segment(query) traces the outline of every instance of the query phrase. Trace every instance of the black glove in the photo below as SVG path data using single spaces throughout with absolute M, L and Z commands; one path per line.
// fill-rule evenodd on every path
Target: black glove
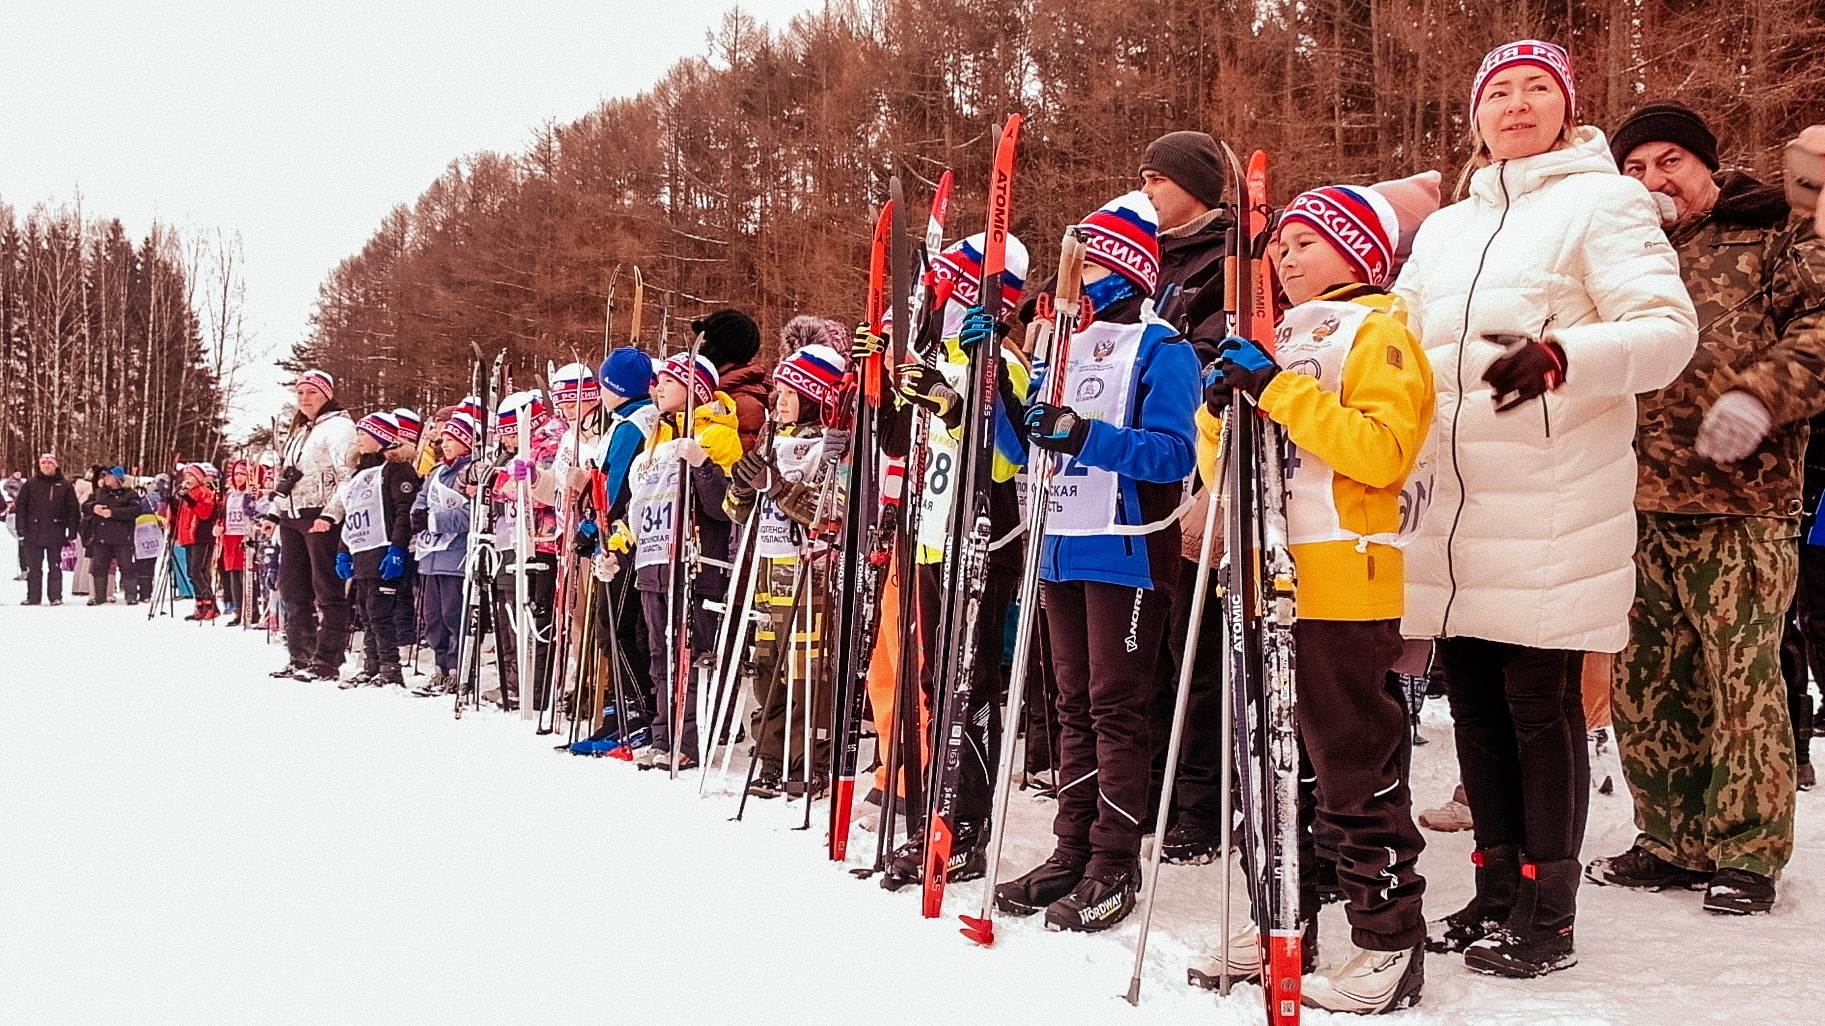
M 1218 368 L 1222 379 L 1232 389 L 1239 389 L 1258 400 L 1261 394 L 1281 369 L 1270 355 L 1255 342 L 1231 335 L 1220 344 L 1218 352 Z
M 424 533 L 429 531 L 429 509 L 413 509 L 410 514 L 410 525 L 413 533 Z
M 769 442 L 763 441 L 759 446 L 744 455 L 732 466 L 730 474 L 730 489 L 738 499 L 750 499 L 769 485 L 773 475 L 773 467 L 768 451 Z
M 1208 369 L 1204 380 L 1203 399 L 1206 410 L 1213 416 L 1220 416 L 1232 401 L 1234 386 L 1224 375 L 1220 367 L 1220 361 L 1216 361 Z
M 911 362 L 899 367 L 900 378 L 899 391 L 905 401 L 924 408 L 941 419 L 952 430 L 956 430 L 962 423 L 961 397 L 939 370 L 921 363 Z
M 1493 362 L 1481 378 L 1493 388 L 1497 412 L 1504 412 L 1556 389 L 1565 381 L 1566 359 L 1563 350 L 1557 343 L 1531 340 L 1514 347 Z
M 578 527 L 573 538 L 573 549 L 576 555 L 583 559 L 592 559 L 599 550 L 599 528 L 594 520 L 584 520 Z
M 1079 417 L 1070 407 L 1041 402 L 1029 408 L 1024 419 L 1029 440 L 1035 445 L 1047 450 L 1073 456 L 1080 454 L 1089 434 L 1090 422 Z

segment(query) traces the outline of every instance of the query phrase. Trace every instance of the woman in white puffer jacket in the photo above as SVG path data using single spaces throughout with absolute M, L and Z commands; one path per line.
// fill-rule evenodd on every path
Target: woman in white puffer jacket
M 1572 932 L 1589 778 L 1580 692 L 1582 652 L 1621 650 L 1634 591 L 1635 393 L 1661 388 L 1679 374 L 1696 348 L 1696 317 L 1653 202 L 1640 183 L 1619 174 L 1600 130 L 1577 124 L 1570 61 L 1554 44 L 1524 40 L 1486 56 L 1472 92 L 1479 162 L 1465 198 L 1425 221 L 1396 287 L 1432 364 L 1439 391 L 1432 499 L 1407 550 L 1407 636 L 1439 638 L 1466 793 L 1475 823 L 1478 894 L 1469 906 L 1433 926 L 1433 951 L 1463 951 L 1474 970 L 1533 977 L 1574 963 Z

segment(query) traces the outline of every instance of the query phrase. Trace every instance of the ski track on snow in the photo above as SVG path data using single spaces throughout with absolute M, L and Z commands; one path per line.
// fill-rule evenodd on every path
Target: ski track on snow
M 746 822 L 733 824 L 733 793 L 697 798 L 695 773 L 674 782 L 616 761 L 558 755 L 518 717 L 490 712 L 453 720 L 449 701 L 267 678 L 285 656 L 260 633 L 145 618 L 143 608 L 20 608 L 15 584 L 0 609 L 0 1021 L 7 1024 L 452 1023 L 619 1021 L 805 1023 L 1262 1024 L 1260 991 L 1242 986 L 1227 1001 L 1184 985 L 1184 964 L 1195 950 L 1218 939 L 1222 876 L 1214 866 L 1165 868 L 1140 1008 L 1124 1003 L 1138 919 L 1100 936 L 1046 933 L 1039 922 L 998 917 L 997 946 L 982 950 L 958 936 L 956 915 L 977 910 L 981 884 L 952 887 L 944 920 L 921 920 L 916 888 L 892 895 L 824 860 L 822 804 L 805 834 L 798 802 L 750 800 Z M 1584 886 L 1575 969 L 1530 983 L 1479 977 L 1448 956 L 1430 958 L 1423 1004 L 1387 1022 L 1504 1026 L 1816 1021 L 1825 996 L 1815 944 L 1825 920 L 1825 831 L 1819 824 L 1824 791 L 1800 795 L 1801 844 L 1773 915 L 1745 920 L 1709 917 L 1694 893 L 1642 894 Z M 1470 835 L 1426 833 L 1427 915 L 1455 910 L 1471 893 Z M 1428 706 L 1414 792 L 1422 806 L 1445 798 L 1455 777 L 1449 720 L 1439 702 Z M 1015 792 L 1005 873 L 1022 873 L 1048 852 L 1050 804 Z M 1622 850 L 1634 836 L 1618 766 L 1615 796 L 1594 796 L 1586 857 Z M 1341 907 L 1323 913 L 1325 967 L 1349 957 Z M 874 837 L 858 829 L 851 839 L 851 865 L 872 861 Z M 10 582 L 13 544 L 0 559 Z

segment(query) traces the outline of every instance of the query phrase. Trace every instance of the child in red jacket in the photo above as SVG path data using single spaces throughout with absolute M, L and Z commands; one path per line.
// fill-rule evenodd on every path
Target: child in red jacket
M 219 503 L 213 486 L 214 468 L 207 463 L 193 463 L 182 467 L 180 485 L 175 491 L 178 544 L 184 547 L 195 598 L 195 610 L 186 620 L 213 621 L 218 616 L 212 583 L 212 567 L 215 550 L 214 530 L 219 516 Z

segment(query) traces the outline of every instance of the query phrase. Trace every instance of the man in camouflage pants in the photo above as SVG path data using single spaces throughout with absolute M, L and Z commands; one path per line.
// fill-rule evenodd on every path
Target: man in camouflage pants
M 1808 223 L 1791 218 L 1782 192 L 1736 171 L 1719 173 L 1715 138 L 1699 115 L 1676 103 L 1654 103 L 1637 110 L 1611 138 L 1621 169 L 1673 200 L 1679 217 L 1667 228 L 1700 319 L 1699 350 L 1681 377 L 1638 403 L 1638 592 L 1631 614 L 1632 634 L 1613 693 L 1615 723 L 1640 835 L 1628 853 L 1591 862 L 1586 874 L 1598 884 L 1706 890 L 1704 907 L 1716 913 L 1764 913 L 1775 900 L 1775 882 L 1794 848 L 1795 758 L 1780 662 L 1780 644 L 1797 577 L 1803 451 L 1808 439 L 1808 418 L 1825 408 L 1825 250 Z

